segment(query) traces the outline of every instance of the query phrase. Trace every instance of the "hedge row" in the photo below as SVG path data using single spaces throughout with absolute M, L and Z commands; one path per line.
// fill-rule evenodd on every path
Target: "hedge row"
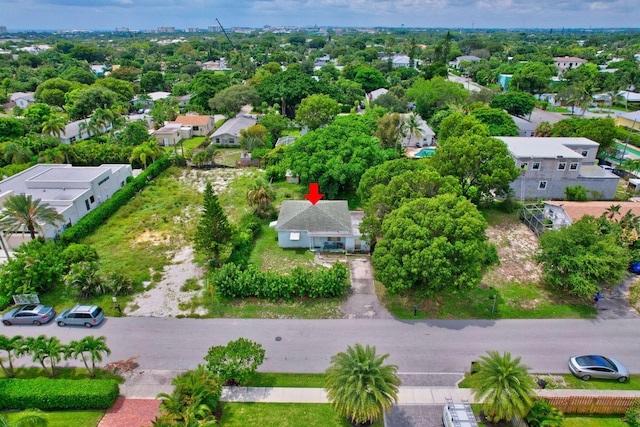
M 348 272 L 345 266 L 336 262 L 331 268 L 314 271 L 310 271 L 301 267 L 294 268 L 289 275 L 260 271 L 251 265 L 244 269 L 234 264 L 226 264 L 215 273 L 214 280 L 216 291 L 225 298 L 239 298 L 254 297 L 276 301 L 282 299 L 289 300 L 296 297 L 327 298 L 342 296 L 345 292 L 349 285 L 348 278 Z
M 33 408 L 42 410 L 81 409 L 108 409 L 113 405 L 119 394 L 119 386 L 115 380 L 107 379 L 75 380 L 61 379 L 1 379 L 0 384 L 0 409 L 5 410 L 10 409 L 20 410 Z
M 63 245 L 67 245 L 71 243 L 79 243 L 80 240 L 94 232 L 100 226 L 114 213 L 122 206 L 127 204 L 132 197 L 146 186 L 148 182 L 155 178 L 169 166 L 169 158 L 165 156 L 157 160 L 141 173 L 94 210 L 81 219 L 74 225 L 63 232 L 60 236 L 60 241 Z
M 640 135 L 635 133 L 630 134 L 629 129 L 617 126 L 616 128 L 616 133 L 615 137 L 620 140 L 624 142 L 628 139 L 630 144 L 640 149 Z

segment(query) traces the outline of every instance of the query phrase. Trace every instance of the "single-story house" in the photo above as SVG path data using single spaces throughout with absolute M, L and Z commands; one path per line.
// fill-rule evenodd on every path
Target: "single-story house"
M 61 144 L 68 144 L 87 139 L 97 134 L 106 132 L 112 129 L 112 125 L 108 124 L 100 129 L 100 132 L 90 132 L 87 128 L 90 119 L 87 118 L 69 123 L 65 127 L 64 131 L 58 138 Z
M 435 133 L 421 117 L 417 116 L 417 120 L 420 125 L 418 131 L 421 135 L 418 137 L 414 134 L 409 134 L 407 129 L 407 134 L 402 141 L 402 147 L 422 147 L 435 145 L 434 139 Z M 401 115 L 406 121 L 410 114 L 403 114 Z
M 377 99 L 378 97 L 387 93 L 388 91 L 388 89 L 384 88 L 380 88 L 375 90 L 374 90 L 368 94 L 367 93 L 367 97 L 369 101 L 373 101 Z
M 479 62 L 483 59 L 481 58 L 476 56 L 470 55 L 465 55 L 457 57 L 455 60 L 449 62 L 450 66 L 456 69 L 460 69 L 461 64 L 464 62 Z
M 591 197 L 597 197 L 603 200 L 614 200 L 620 177 L 602 168 L 596 164 L 596 160 L 599 144 L 586 138 L 580 137 L 498 137 L 505 143 L 520 173 L 510 186 L 518 200 L 564 200 L 566 187 L 580 185 L 591 192 Z
M 27 108 L 31 105 L 35 103 L 34 92 L 16 92 L 10 95 L 10 99 L 10 103 L 9 101 L 10 106 L 17 106 L 23 109 Z
M 243 115 L 228 120 L 215 131 L 211 136 L 212 143 L 217 144 L 231 145 L 232 144 L 238 145 L 240 140 L 240 130 L 246 129 L 257 124 L 257 119 L 250 116 Z
M 183 139 L 189 138 L 190 128 L 184 128 L 181 124 L 177 123 L 170 123 L 154 131 L 152 134 L 157 140 L 159 145 L 166 146 L 174 146 L 178 143 Z
M 640 110 L 638 111 L 630 112 L 621 114 L 616 116 L 615 121 L 617 126 L 622 126 L 630 129 L 632 128 L 635 130 L 640 130 Z
M 635 216 L 640 216 L 640 203 L 636 202 L 606 201 L 589 201 L 585 202 L 565 201 L 560 202 L 550 201 L 545 201 L 543 204 L 543 210 L 545 219 L 550 220 L 554 229 L 571 225 L 583 217 L 587 215 L 597 218 L 605 214 L 609 214 L 611 206 L 620 206 L 618 212 L 614 214 L 613 220 L 618 220 L 630 211 Z
M 159 91 L 157 92 L 151 92 L 145 95 L 149 97 L 147 99 L 143 99 L 147 97 L 143 96 L 141 100 L 141 95 L 137 95 L 132 99 L 131 103 L 137 106 L 149 107 L 153 106 L 155 102 L 161 99 L 169 99 L 172 93 L 168 92 Z
M 360 211 L 349 212 L 347 200 L 321 200 L 314 204 L 308 201 L 294 200 L 287 200 L 282 202 L 278 218 L 279 219 L 270 225 L 278 232 L 278 243 L 281 248 L 307 248 L 313 251 L 327 250 L 368 251 L 370 246 L 360 238 L 359 224 L 362 220 L 364 213 Z
M 386 62 L 391 60 L 392 68 L 398 68 L 400 67 L 409 68 L 411 64 L 411 60 L 409 56 L 401 54 L 394 54 L 391 58 L 384 56 L 379 59 Z
M 191 127 L 191 136 L 206 136 L 215 128 L 215 124 L 213 116 L 203 115 L 182 115 L 177 117 L 174 121 L 165 123 L 166 124 L 179 124 L 185 127 Z
M 69 164 L 38 164 L 19 173 L 0 181 L 0 207 L 10 195 L 23 194 L 31 195 L 34 200 L 39 199 L 53 208 L 66 219 L 55 227 L 47 224 L 42 225 L 45 238 L 53 238 L 69 226 L 76 223 L 87 214 L 108 199 L 118 190 L 126 184 L 127 177 L 132 176 L 132 170 L 130 164 L 106 164 L 95 167 L 76 167 Z M 3 235 L 11 248 L 15 248 L 25 241 L 30 240 L 30 236 L 19 233 Z

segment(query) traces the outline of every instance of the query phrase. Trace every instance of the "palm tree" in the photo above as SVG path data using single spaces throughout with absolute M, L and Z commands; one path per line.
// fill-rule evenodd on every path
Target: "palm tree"
M 240 137 L 240 146 L 244 149 L 246 153 L 251 153 L 254 149 L 262 147 L 265 145 L 264 141 L 260 138 L 256 136 L 249 136 L 245 137 Z
M 619 205 L 612 205 L 608 208 L 607 209 L 604 214 L 608 220 L 613 220 L 614 217 L 618 214 L 620 214 L 621 205 L 617 204 Z
M 275 199 L 275 193 L 269 183 L 263 178 L 257 178 L 250 186 L 247 192 L 247 201 L 250 207 L 255 208 L 256 215 L 260 217 L 269 210 L 270 205 Z
M 12 378 L 15 376 L 13 364 L 13 358 L 14 356 L 18 357 L 25 352 L 25 341 L 23 337 L 18 335 L 10 338 L 0 334 L 0 351 L 5 351 L 7 355 L 6 360 L 8 363 L 7 367 L 3 362 L 4 358 L 0 358 L 0 366 L 7 377 Z
M 412 137 L 415 136 L 419 139 L 422 137 L 421 124 L 417 114 L 413 113 L 414 114 L 409 115 L 406 121 L 405 125 L 408 131 L 409 139 L 408 146 L 411 146 Z
M 353 423 L 360 424 L 372 422 L 376 420 L 397 401 L 398 388 L 400 384 L 400 380 L 397 375 L 397 366 L 383 364 L 388 355 L 376 356 L 376 349 L 368 345 L 364 348 L 361 344 L 357 344 L 353 347 L 349 346 L 346 352 L 341 352 L 331 357 L 331 365 L 326 372 L 325 388 L 330 402 L 340 416 L 349 418 Z
M 67 124 L 67 119 L 62 116 L 53 116 L 41 124 L 43 125 L 41 129 L 43 134 L 53 136 L 58 138 L 65 133 L 65 129 Z
M 13 424 L 10 424 L 8 419 L 5 414 L 0 415 L 0 427 L 45 427 L 49 426 L 48 419 L 45 414 L 36 409 L 32 409 L 30 410 L 22 411 L 18 419 L 13 422 Z
M 536 400 L 536 401 L 526 417 L 526 421 L 529 427 L 563 427 L 564 416 L 562 412 L 544 400 Z
M 544 121 L 539 123 L 535 130 L 535 137 L 547 137 L 551 136 L 552 131 L 552 127 L 550 123 L 546 121 Z
M 495 351 L 488 351 L 488 356 L 481 356 L 481 360 L 477 365 L 478 372 L 472 378 L 472 391 L 477 400 L 484 401 L 483 408 L 488 420 L 492 421 L 509 420 L 514 416 L 524 417 L 533 406 L 535 395 L 533 388 L 533 381 L 528 374 L 528 367 L 520 363 L 521 357 L 513 359 L 510 353 L 506 352 L 502 355 Z
M 4 210 L 0 219 L 0 230 L 11 233 L 28 231 L 33 240 L 36 236 L 36 231 L 42 235 L 44 232 L 41 224 L 46 224 L 54 226 L 61 222 L 65 221 L 64 217 L 46 203 L 41 203 L 40 199 L 32 200 L 32 195 L 20 194 L 8 196 L 3 205 Z
M 11 142 L 3 146 L 3 156 L 6 163 L 15 164 L 24 164 L 30 162 L 32 159 L 34 154 L 30 149 L 18 143 Z
M 92 336 L 87 336 L 78 341 L 71 341 L 67 348 L 67 354 L 77 359 L 81 357 L 84 364 L 91 377 L 95 377 L 96 373 L 96 369 L 95 365 L 96 361 L 102 362 L 103 358 L 102 353 L 107 355 L 111 354 L 111 350 L 106 346 L 106 337 L 102 336 L 96 338 Z M 91 361 L 91 367 L 89 367 L 88 360 L 89 358 Z
M 64 356 L 67 353 L 66 346 L 62 344 L 57 337 L 46 337 L 45 335 L 41 335 L 36 338 L 28 337 L 25 340 L 25 347 L 32 356 L 32 361 L 39 362 L 43 369 L 48 372 L 50 377 L 55 377 L 57 364 Z
M 152 162 L 166 154 L 166 152 L 154 142 L 150 142 L 144 143 L 134 148 L 130 158 L 130 162 L 139 161 L 142 165 L 145 170 L 149 159 Z
M 103 283 L 96 263 L 84 261 L 73 264 L 69 273 L 65 277 L 65 285 L 69 288 L 74 289 L 78 292 L 78 296 L 83 299 L 86 299 L 90 297 L 104 295 L 106 292 L 106 288 Z

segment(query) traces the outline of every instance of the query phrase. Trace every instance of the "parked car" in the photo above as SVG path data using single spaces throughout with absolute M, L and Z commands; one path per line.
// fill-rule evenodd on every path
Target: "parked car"
M 619 382 L 625 382 L 629 376 L 629 371 L 623 364 L 615 359 L 598 355 L 587 355 L 583 356 L 574 356 L 569 359 L 569 368 L 573 375 L 586 381 L 592 378 L 611 379 L 615 379 Z
M 54 317 L 56 313 L 52 307 L 40 304 L 28 304 L 13 309 L 9 311 L 2 316 L 2 323 L 7 326 L 15 324 L 26 324 L 39 326 L 48 322 Z
M 78 305 L 72 308 L 64 310 L 56 319 L 58 326 L 76 325 L 89 327 L 97 326 L 104 320 L 105 316 L 103 309 L 95 305 Z

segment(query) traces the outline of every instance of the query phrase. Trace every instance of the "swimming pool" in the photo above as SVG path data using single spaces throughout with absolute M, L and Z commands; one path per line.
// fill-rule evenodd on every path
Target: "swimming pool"
M 430 147 L 428 148 L 424 148 L 414 155 L 414 157 L 418 157 L 421 158 L 425 157 L 429 157 L 435 152 L 435 148 Z

